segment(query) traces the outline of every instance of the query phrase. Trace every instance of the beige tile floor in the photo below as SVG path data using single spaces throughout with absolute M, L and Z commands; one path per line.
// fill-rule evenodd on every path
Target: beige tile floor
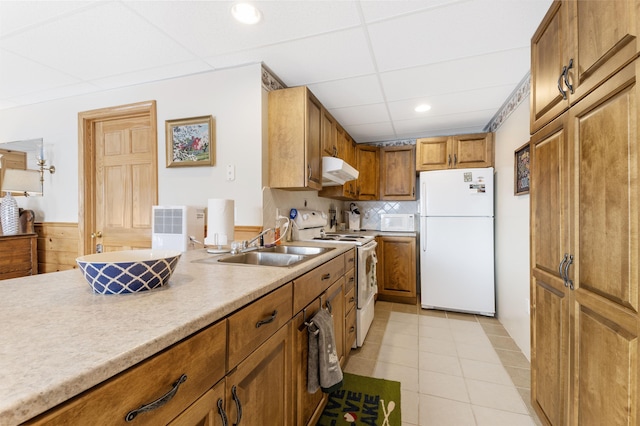
M 377 302 L 374 322 L 362 347 L 353 351 L 344 371 L 352 373 L 389 379 L 401 382 L 402 425 L 467 426 L 496 426 L 541 425 L 530 405 L 530 366 L 528 361 L 497 319 L 473 315 L 422 309 L 420 307 L 386 302 Z

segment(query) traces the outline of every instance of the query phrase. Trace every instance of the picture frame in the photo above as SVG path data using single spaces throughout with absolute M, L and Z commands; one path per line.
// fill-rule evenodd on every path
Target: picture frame
M 528 142 L 515 150 L 514 157 L 514 195 L 518 196 L 528 194 L 530 190 L 530 143 Z
M 166 144 L 166 167 L 212 166 L 215 164 L 215 121 L 212 115 L 188 118 L 169 120 L 165 120 Z

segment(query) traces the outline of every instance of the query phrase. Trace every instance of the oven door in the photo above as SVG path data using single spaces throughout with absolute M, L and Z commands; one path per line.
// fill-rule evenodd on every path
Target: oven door
M 364 307 L 374 296 L 378 292 L 377 283 L 376 268 L 377 260 L 376 251 L 377 243 L 374 241 L 371 242 L 357 248 L 358 263 L 357 268 L 357 290 L 358 294 L 357 301 L 357 307 L 360 309 Z

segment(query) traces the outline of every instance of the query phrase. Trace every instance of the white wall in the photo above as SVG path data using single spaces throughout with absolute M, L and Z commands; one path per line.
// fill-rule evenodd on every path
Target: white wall
M 528 359 L 530 359 L 530 323 L 528 307 L 529 299 L 529 195 L 514 196 L 514 151 L 529 140 L 529 96 L 512 113 L 496 132 L 495 138 L 496 148 L 496 238 L 495 242 L 496 258 L 496 277 L 497 315 L 499 320 Z
M 208 198 L 233 198 L 236 203 L 236 225 L 262 225 L 262 184 L 263 102 L 261 82 L 261 64 L 246 66 L 102 92 L 0 111 L 0 142 L 43 137 L 49 163 L 56 165 L 56 174 L 45 174 L 44 197 L 17 198 L 19 205 L 36 211 L 37 221 L 56 222 L 78 222 L 78 112 L 150 100 L 157 101 L 158 171 L 160 205 L 187 205 L 206 206 Z M 166 168 L 165 131 L 165 120 L 193 117 L 212 114 L 216 123 L 215 166 L 211 167 Z M 237 178 L 231 182 L 225 180 L 225 166 L 233 163 Z

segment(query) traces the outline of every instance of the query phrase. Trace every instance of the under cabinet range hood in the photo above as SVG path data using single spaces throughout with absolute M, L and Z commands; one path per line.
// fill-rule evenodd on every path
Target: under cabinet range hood
M 342 185 L 346 182 L 352 180 L 357 179 L 360 173 L 354 168 L 343 160 L 339 158 L 335 157 L 324 156 L 322 159 L 323 178 L 322 183 L 323 186 L 337 186 Z

